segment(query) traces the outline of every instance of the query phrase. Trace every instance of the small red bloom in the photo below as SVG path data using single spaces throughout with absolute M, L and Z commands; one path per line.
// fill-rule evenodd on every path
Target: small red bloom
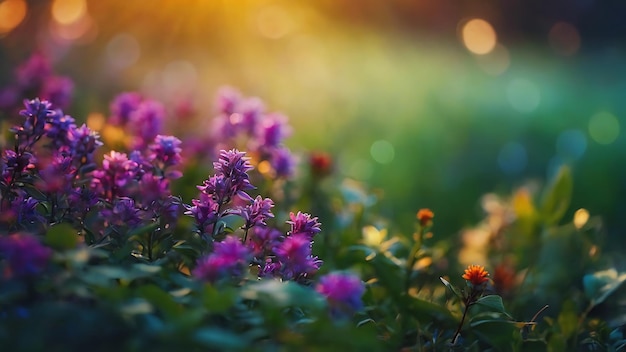
M 323 152 L 313 152 L 310 156 L 309 160 L 311 169 L 311 171 L 315 177 L 323 177 L 330 174 L 332 171 L 333 165 L 333 161 L 331 155 L 327 153 Z
M 434 213 L 429 209 L 425 208 L 424 209 L 420 209 L 417 214 L 417 218 L 419 221 L 421 226 L 428 226 L 434 217 Z
M 480 285 L 484 283 L 488 280 L 487 276 L 489 275 L 483 266 L 477 265 L 469 265 L 462 276 L 462 278 L 468 281 L 473 285 L 476 286 Z

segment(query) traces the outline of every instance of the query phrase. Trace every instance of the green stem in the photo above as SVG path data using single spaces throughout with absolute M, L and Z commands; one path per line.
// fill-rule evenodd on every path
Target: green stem
M 411 276 L 413 272 L 413 268 L 415 264 L 417 255 L 421 248 L 423 235 L 424 233 L 424 228 L 420 227 L 419 231 L 415 239 L 415 242 L 407 259 L 407 263 L 405 279 L 405 291 L 408 296 L 411 283 Z

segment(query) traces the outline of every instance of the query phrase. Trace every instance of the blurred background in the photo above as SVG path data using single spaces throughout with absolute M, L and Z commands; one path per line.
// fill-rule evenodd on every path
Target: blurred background
M 435 232 L 450 237 L 481 219 L 480 196 L 491 191 L 508 194 L 516 187 L 530 182 L 545 183 L 563 163 L 573 166 L 574 192 L 570 213 L 583 207 L 604 219 L 612 249 L 626 248 L 623 238 L 626 191 L 626 137 L 621 130 L 626 129 L 625 4 L 616 0 L 497 1 L 453 0 L 307 0 L 295 1 L 237 0 L 104 0 L 0 0 L 0 87 L 13 80 L 13 68 L 37 50 L 51 57 L 55 71 L 75 80 L 74 100 L 67 112 L 79 120 L 97 112 L 106 116 L 111 98 L 121 91 L 137 90 L 173 106 L 187 102 L 202 119 L 212 118 L 216 90 L 226 84 L 240 89 L 244 95 L 262 97 L 269 110 L 285 113 L 294 129 L 287 145 L 296 152 L 316 150 L 332 153 L 337 173 L 366 183 L 381 196 L 379 210 L 403 228 L 411 230 L 417 209 L 427 206 L 435 211 Z M 207 124 L 198 120 L 184 128 L 206 128 Z

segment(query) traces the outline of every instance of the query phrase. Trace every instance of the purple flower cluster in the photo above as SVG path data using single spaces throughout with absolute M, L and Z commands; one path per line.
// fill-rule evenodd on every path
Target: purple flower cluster
M 30 58 L 17 68 L 15 75 L 15 81 L 13 85 L 3 88 L 0 92 L 0 110 L 13 113 L 20 109 L 22 99 L 27 98 L 31 99 L 37 97 L 48 101 L 57 108 L 63 109 L 67 108 L 70 102 L 73 91 L 73 83 L 69 78 L 53 74 L 49 60 L 43 54 L 34 54 Z
M 85 125 L 78 126 L 73 118 L 54 108 L 50 102 L 37 98 L 23 103 L 25 107 L 20 113 L 23 121 L 10 129 L 15 137 L 15 144 L 13 148 L 3 150 L 0 165 L 0 229 L 11 231 L 25 230 L 38 231 L 45 229 L 48 225 L 60 222 L 70 222 L 83 229 L 89 224 L 89 233 L 95 236 L 90 242 L 158 221 L 162 224 L 158 231 L 163 231 L 174 226 L 178 218 L 181 205 L 180 199 L 171 195 L 170 181 L 182 175 L 176 168 L 181 162 L 181 142 L 178 138 L 154 133 L 160 130 L 160 123 L 152 124 L 145 121 L 157 121 L 163 117 L 162 110 L 157 103 L 142 101 L 135 110 L 127 109 L 131 120 L 136 122 L 140 120 L 154 128 L 142 129 L 136 149 L 129 154 L 123 152 L 111 151 L 105 155 L 101 165 L 96 165 L 95 154 L 103 144 L 98 134 Z
M 322 264 L 321 260 L 312 254 L 312 245 L 314 236 L 321 231 L 317 218 L 301 212 L 290 214 L 290 230 L 285 234 L 267 225 L 267 220 L 274 217 L 271 211 L 274 205 L 273 200 L 259 196 L 254 199 L 248 195 L 247 191 L 254 188 L 249 179 L 248 172 L 253 169 L 244 153 L 235 150 L 221 150 L 219 160 L 214 163 L 215 174 L 198 187 L 200 194 L 198 198 L 192 200 L 192 204 L 187 206 L 186 214 L 194 217 L 199 234 L 209 242 L 217 244 L 225 228 L 220 228 L 220 219 L 233 215 L 238 216 L 244 221 L 240 228 L 243 232 L 241 244 L 251 253 L 249 264 L 258 267 L 259 277 L 275 277 L 287 280 L 304 281 L 317 272 Z M 197 265 L 203 267 L 202 272 L 206 272 L 206 266 L 213 254 L 199 260 Z M 215 259 L 211 259 L 212 266 L 222 262 Z M 228 273 L 230 270 L 216 270 L 217 273 Z M 223 102 L 226 109 L 228 102 Z M 201 278 L 207 277 L 200 274 Z
M 321 276 L 315 288 L 316 291 L 326 297 L 331 309 L 332 316 L 338 318 L 349 316 L 355 312 L 361 310 L 363 307 L 362 297 L 365 291 L 365 286 L 358 276 L 347 273 L 336 272 Z
M 275 177 L 284 178 L 292 176 L 294 169 L 294 159 L 289 150 L 283 144 L 284 139 L 291 134 L 291 129 L 287 122 L 287 117 L 278 113 L 266 113 L 264 104 L 257 98 L 243 98 L 237 90 L 229 87 L 225 87 L 219 90 L 216 102 L 218 114 L 214 121 L 212 132 L 212 143 L 217 150 L 234 147 L 248 150 L 250 154 L 255 156 L 257 162 L 267 161 L 271 167 L 270 174 Z
M 83 212 L 87 207 L 71 195 L 80 191 L 91 170 L 95 169 L 94 154 L 101 145 L 98 134 L 84 125 L 78 127 L 72 117 L 63 114 L 61 110 L 54 110 L 50 101 L 36 99 L 24 101 L 24 108 L 20 113 L 23 119 L 22 123 L 10 128 L 16 137 L 13 149 L 7 149 L 2 152 L 0 186 L 0 211 L 4 212 L 0 225 L 12 229 L 36 229 L 72 216 L 78 211 Z M 43 203 L 48 211 L 45 217 L 37 207 Z M 34 188 L 46 197 L 35 197 Z

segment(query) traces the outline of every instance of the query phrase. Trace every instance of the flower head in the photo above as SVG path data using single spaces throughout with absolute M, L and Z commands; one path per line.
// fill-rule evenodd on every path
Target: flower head
M 422 227 L 428 226 L 431 222 L 434 217 L 434 213 L 429 209 L 424 208 L 419 210 L 416 216 Z
M 138 93 L 134 92 L 126 92 L 118 95 L 113 100 L 110 105 L 111 115 L 109 122 L 114 125 L 119 126 L 125 126 L 128 122 L 130 118 L 131 113 L 136 110 L 139 106 L 142 100 L 142 96 Z
M 481 285 L 489 280 L 487 276 L 489 275 L 483 266 L 477 265 L 469 265 L 462 276 L 462 278 L 466 280 L 472 284 L 472 285 L 477 286 Z
M 235 277 L 241 276 L 245 267 L 248 263 L 250 252 L 248 248 L 244 246 L 238 238 L 234 236 L 228 236 L 221 242 L 215 243 L 215 251 L 209 255 L 198 260 L 196 267 L 191 274 L 203 281 L 214 282 L 222 278 Z
M 304 278 L 317 272 L 323 263 L 318 257 L 312 255 L 312 245 L 310 239 L 304 234 L 294 234 L 296 235 L 287 236 L 283 242 L 276 246 L 274 250 L 277 258 L 281 264 L 281 272 L 283 279 L 289 280 L 292 279 L 296 280 Z
M 318 221 L 318 217 L 311 217 L 311 215 L 306 213 L 299 212 L 295 215 L 292 211 L 290 214 L 290 221 L 286 222 L 291 225 L 290 235 L 303 234 L 307 236 L 307 238 L 312 239 L 317 233 L 321 232 L 321 225 Z
M 365 291 L 365 285 L 357 276 L 347 273 L 330 273 L 321 277 L 315 289 L 319 293 L 326 297 L 330 305 L 333 316 L 340 317 L 350 314 L 363 308 L 363 303 L 361 298 Z

